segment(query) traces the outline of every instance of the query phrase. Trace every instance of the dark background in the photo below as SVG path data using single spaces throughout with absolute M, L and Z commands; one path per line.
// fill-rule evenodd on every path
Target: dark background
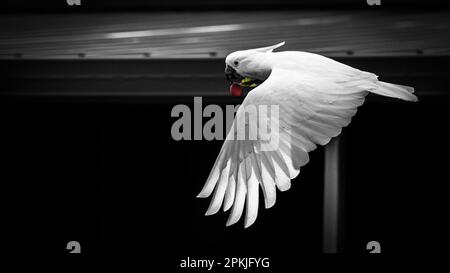
M 170 135 L 170 128 L 175 119 L 170 117 L 171 108 L 178 103 L 192 104 L 194 95 L 203 95 L 203 104 L 237 104 L 240 100 L 228 97 L 227 84 L 222 75 L 223 61 L 222 51 L 207 57 L 182 61 L 178 58 L 135 60 L 94 60 L 76 55 L 74 60 L 61 55 L 40 56 L 22 59 L 22 55 L 10 55 L 15 46 L 3 44 L 4 55 L 0 61 L 2 88 L 0 101 L 2 180 L 11 238 L 15 242 L 11 252 L 22 255 L 36 247 L 43 255 L 67 255 L 66 243 L 71 240 L 80 241 L 84 256 L 145 255 L 153 266 L 178 270 L 179 259 L 187 257 L 209 258 L 232 257 L 271 257 L 273 269 L 294 266 L 305 257 L 322 255 L 323 168 L 324 149 L 320 148 L 310 154 L 311 160 L 287 192 L 278 193 L 277 204 L 267 211 L 261 207 L 256 224 L 245 230 L 242 222 L 225 229 L 228 212 L 204 217 L 210 199 L 196 199 L 221 146 L 221 141 L 173 141 Z M 416 87 L 420 102 L 414 104 L 370 95 L 343 135 L 344 193 L 339 252 L 365 259 L 367 241 L 380 241 L 384 257 L 392 257 L 446 253 L 448 240 L 447 208 L 448 118 L 450 113 L 447 80 L 449 75 L 448 56 L 443 53 L 426 54 L 428 48 L 415 47 L 398 53 L 394 44 L 389 53 L 358 57 L 357 44 L 357 38 L 339 60 L 380 75 L 381 79 Z M 226 12 L 241 7 L 268 10 L 294 8 L 298 11 L 355 12 L 368 8 L 364 1 L 341 1 L 342 5 L 331 1 L 287 1 L 219 1 L 213 4 L 200 1 L 152 3 L 145 1 L 90 1 L 76 12 L 100 12 L 106 14 L 137 9 L 151 12 L 161 9 L 174 12 L 181 9 L 193 12 L 215 9 Z M 10 18 L 50 11 L 48 19 L 66 13 L 67 6 L 48 2 L 5 1 L 2 5 Z M 422 8 L 428 8 L 440 16 L 446 12 L 446 1 L 382 1 L 382 10 L 392 8 L 389 18 L 406 15 L 402 10 L 407 4 L 413 14 L 423 15 Z M 444 31 L 438 32 L 443 38 L 433 43 L 438 48 L 449 49 Z M 350 27 L 341 35 L 344 41 L 358 29 Z M 421 22 L 432 26 L 436 16 L 432 14 Z M 24 49 L 31 54 L 43 49 L 33 45 Z M 426 44 L 433 39 L 417 35 L 417 40 Z M 379 30 L 376 35 L 382 42 L 384 30 Z M 32 40 L 21 27 L 22 38 Z M 444 21 L 438 25 L 444 29 L 450 26 Z M 31 29 L 28 34 L 40 31 L 45 28 Z M 10 32 L 15 33 L 14 25 L 8 25 Z M 147 79 L 142 73 L 157 75 Z
M 279 0 L 275 1 L 271 0 L 218 0 L 214 1 L 202 0 L 189 1 L 177 0 L 156 1 L 136 0 L 125 1 L 121 0 L 81 0 L 82 4 L 79 11 L 82 12 L 92 9 L 103 11 L 119 10 L 120 11 L 138 9 L 147 9 L 151 11 L 155 9 L 166 9 L 170 10 L 179 9 L 186 9 L 193 10 L 217 8 L 218 9 L 234 9 L 241 7 L 256 9 L 260 9 L 277 8 L 281 9 L 300 8 L 319 8 L 323 9 L 332 8 L 344 8 L 349 9 L 365 8 L 368 3 L 364 0 L 341 0 L 337 1 L 331 0 Z M 68 10 L 66 1 L 54 0 L 39 1 L 19 0 L 7 0 L 2 2 L 3 7 L 11 10 L 20 12 L 30 10 L 48 11 L 64 9 Z M 444 0 L 430 0 L 426 1 L 416 0 L 382 0 L 380 8 L 392 8 L 392 7 L 404 9 L 413 8 L 427 8 L 440 9 L 448 3 Z

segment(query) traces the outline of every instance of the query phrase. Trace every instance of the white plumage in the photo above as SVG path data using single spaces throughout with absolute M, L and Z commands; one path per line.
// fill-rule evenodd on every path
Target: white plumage
M 279 118 L 276 123 L 279 128 L 279 144 L 276 150 L 266 151 L 261 149 L 261 143 L 267 141 L 262 139 L 250 140 L 239 140 L 231 136 L 236 133 L 233 125 L 223 145 L 219 155 L 205 184 L 198 197 L 208 197 L 214 193 L 206 215 L 216 214 L 222 206 L 224 211 L 231 210 L 226 226 L 236 223 L 241 217 L 245 206 L 245 227 L 252 225 L 257 218 L 259 198 L 259 186 L 262 190 L 266 208 L 272 207 L 276 201 L 276 190 L 285 191 L 291 187 L 291 180 L 300 173 L 300 168 L 309 162 L 308 153 L 320 145 L 326 145 L 332 137 L 339 135 L 343 127 L 347 126 L 357 111 L 357 107 L 363 104 L 365 96 L 370 93 L 412 101 L 418 101 L 413 88 L 379 81 L 375 74 L 359 70 L 320 55 L 304 52 L 289 51 L 283 52 L 271 52 L 276 48 L 282 46 L 284 42 L 270 47 L 233 52 L 226 59 L 226 65 L 231 67 L 238 75 L 263 81 L 264 82 L 249 92 L 236 115 L 235 122 L 245 116 L 243 110 L 248 105 L 279 105 Z

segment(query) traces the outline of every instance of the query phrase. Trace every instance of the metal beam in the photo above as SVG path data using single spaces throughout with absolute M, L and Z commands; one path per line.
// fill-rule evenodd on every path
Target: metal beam
M 223 74 L 224 60 L 220 58 L 166 59 L 84 59 L 54 60 L 0 60 L 0 78 L 2 85 L 0 96 L 33 98 L 34 97 L 80 99 L 108 99 L 113 98 L 119 100 L 134 98 L 153 101 L 165 98 L 177 98 L 184 97 L 192 102 L 192 96 L 201 96 L 229 100 L 233 102 L 238 100 L 230 96 L 228 90 L 228 83 Z M 414 86 L 420 99 L 448 95 L 447 79 L 450 75 L 450 71 L 447 65 L 450 61 L 450 56 L 424 56 L 420 57 L 341 57 L 336 60 L 366 71 L 376 73 L 384 81 Z M 382 100 L 382 97 L 374 96 L 367 101 Z
M 324 170 L 325 168 L 324 181 L 323 230 L 323 253 L 337 253 L 339 250 L 338 243 L 339 233 L 340 217 L 339 217 L 341 208 L 340 195 L 341 191 L 340 187 L 342 183 L 340 173 L 340 137 L 336 137 L 331 140 L 329 144 L 325 148 L 325 163 Z

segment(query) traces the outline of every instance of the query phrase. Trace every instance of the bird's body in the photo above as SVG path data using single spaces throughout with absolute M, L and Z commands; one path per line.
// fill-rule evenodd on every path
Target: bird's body
M 379 81 L 375 74 L 359 70 L 317 54 L 295 51 L 271 52 L 285 43 L 269 47 L 235 52 L 226 57 L 227 77 L 237 85 L 245 78 L 255 79 L 260 84 L 248 93 L 237 113 L 235 120 L 208 179 L 198 197 L 208 197 L 214 191 L 211 203 L 206 215 L 215 214 L 222 206 L 225 211 L 232 208 L 227 225 L 235 224 L 240 218 L 246 205 L 245 227 L 252 225 L 257 217 L 259 198 L 259 186 L 261 186 L 266 208 L 274 206 L 276 198 L 276 187 L 282 192 L 290 188 L 291 180 L 299 174 L 300 170 L 309 160 L 308 153 L 320 145 L 326 145 L 332 137 L 339 135 L 343 127 L 347 126 L 368 93 L 372 93 L 412 101 L 418 100 L 413 94 L 413 88 Z M 258 115 L 259 120 L 277 126 L 276 137 L 273 132 L 266 138 L 246 139 L 236 139 L 236 128 L 241 120 L 248 127 L 253 121 L 246 116 L 245 109 L 251 106 L 275 106 L 279 111 L 277 116 L 265 115 Z

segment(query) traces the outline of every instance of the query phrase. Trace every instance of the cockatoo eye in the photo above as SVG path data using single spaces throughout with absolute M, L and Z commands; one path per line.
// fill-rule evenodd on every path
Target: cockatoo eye
M 239 62 L 238 61 L 234 61 L 234 65 L 237 66 L 239 65 Z

